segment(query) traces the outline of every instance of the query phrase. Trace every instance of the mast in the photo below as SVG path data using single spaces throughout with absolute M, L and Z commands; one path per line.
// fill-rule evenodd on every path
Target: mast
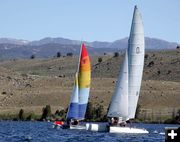
M 78 66 L 76 73 L 78 74 L 79 73 L 80 63 L 82 50 L 82 47 L 84 43 L 82 42 L 81 41 L 80 52 L 79 53 Z

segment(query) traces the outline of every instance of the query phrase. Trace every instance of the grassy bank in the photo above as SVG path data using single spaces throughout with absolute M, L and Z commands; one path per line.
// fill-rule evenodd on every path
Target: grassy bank
M 32 112 L 26 112 L 22 109 L 19 110 L 19 113 L 15 114 L 11 114 L 3 113 L 5 114 L 0 114 L 0 120 L 4 120 L 21 121 L 48 121 L 62 120 L 64 121 L 66 117 L 67 109 L 65 111 L 64 109 L 60 110 L 56 110 L 54 114 L 51 110 L 51 106 L 50 105 L 46 105 L 46 106 L 42 108 L 42 114 L 36 114 Z M 180 124 L 180 110 L 177 111 L 177 113 L 174 109 L 174 113 L 170 116 L 161 114 L 163 113 L 156 113 L 156 111 L 152 111 L 151 114 L 149 110 L 140 109 L 142 108 L 138 105 L 138 107 L 136 113 L 136 118 L 132 120 L 131 121 L 131 122 L 142 123 L 159 123 L 176 124 Z M 87 108 L 86 116 L 84 121 L 89 122 L 107 122 L 108 120 L 106 114 L 107 114 L 106 109 L 104 109 L 103 105 L 97 104 L 93 104 L 90 102 L 89 101 Z

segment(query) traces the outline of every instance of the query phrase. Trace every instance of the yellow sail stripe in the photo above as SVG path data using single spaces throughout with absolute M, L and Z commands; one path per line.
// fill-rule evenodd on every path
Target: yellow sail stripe
M 89 88 L 90 86 L 90 79 L 91 75 L 90 71 L 82 71 L 84 72 L 80 72 L 79 77 L 79 87 L 82 88 Z

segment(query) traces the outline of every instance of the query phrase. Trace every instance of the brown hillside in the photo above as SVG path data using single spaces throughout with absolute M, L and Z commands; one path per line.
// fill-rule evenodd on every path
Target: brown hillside
M 41 113 L 42 107 L 48 104 L 50 104 L 54 111 L 61 108 L 66 108 L 69 102 L 70 96 L 73 86 L 74 74 L 77 68 L 78 57 L 61 57 L 61 58 L 47 59 L 19 60 L 5 61 L 0 63 L 0 113 L 3 114 L 8 112 L 15 113 L 19 111 L 21 107 L 28 111 L 33 111 L 36 113 Z M 145 61 L 145 65 L 139 103 L 143 109 L 157 109 L 180 108 L 180 71 L 180 50 L 173 50 L 175 51 L 151 52 L 147 53 Z M 97 103 L 102 103 L 106 108 L 109 105 L 110 99 L 113 93 L 117 76 L 123 56 L 117 57 L 113 57 L 109 55 L 103 55 L 101 63 L 98 63 L 98 57 L 96 56 L 91 57 L 92 69 L 92 79 L 90 97 L 90 101 Z

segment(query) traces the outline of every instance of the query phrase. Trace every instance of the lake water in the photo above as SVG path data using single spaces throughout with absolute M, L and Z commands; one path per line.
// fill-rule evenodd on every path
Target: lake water
M 1 121 L 0 124 L 0 142 L 81 142 L 79 141 L 86 142 L 94 142 L 92 141 L 101 142 L 115 142 L 128 141 L 126 142 L 132 141 L 136 142 L 143 141 L 147 141 L 158 142 L 162 141 L 164 142 L 165 137 L 164 132 L 164 128 L 168 126 L 180 126 L 180 125 L 176 125 L 154 124 L 132 124 L 138 127 L 139 127 L 147 129 L 150 133 L 151 134 L 138 134 L 134 135 L 130 134 L 114 134 L 98 132 L 91 132 L 83 130 L 71 130 L 53 129 L 52 127 L 52 123 L 50 122 L 25 122 L 5 121 Z

